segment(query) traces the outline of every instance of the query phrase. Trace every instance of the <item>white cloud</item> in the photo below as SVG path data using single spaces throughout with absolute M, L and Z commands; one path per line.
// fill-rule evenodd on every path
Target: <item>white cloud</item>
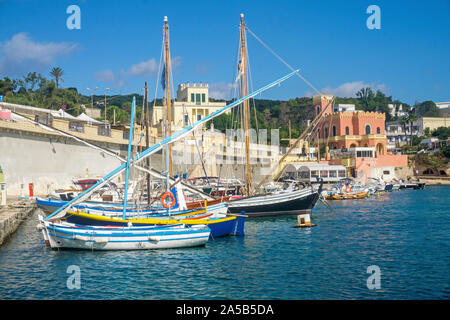
M 177 56 L 171 59 L 171 65 L 172 69 L 176 69 L 177 67 L 181 65 L 182 61 L 182 58 L 179 56 Z
M 209 85 L 209 96 L 216 99 L 223 99 L 228 100 L 230 99 L 234 96 L 236 85 L 235 83 L 218 82 L 220 83 L 213 83 Z
M 109 69 L 101 71 L 99 71 L 94 73 L 94 78 L 102 82 L 112 82 L 116 80 L 116 76 L 115 76 L 114 72 Z
M 337 97 L 356 97 L 356 93 L 363 88 L 368 87 L 372 88 L 376 93 L 377 89 L 386 94 L 389 94 L 389 89 L 384 83 L 378 84 L 370 83 L 366 83 L 362 81 L 356 81 L 344 83 L 335 88 L 328 86 L 320 90 L 323 94 L 331 94 Z M 304 95 L 311 96 L 314 94 L 310 91 L 307 91 Z
M 55 62 L 56 58 L 69 55 L 78 45 L 77 43 L 60 42 L 60 43 L 51 42 L 45 43 L 40 43 L 32 40 L 27 34 L 22 32 L 14 35 L 11 39 L 0 44 L 0 72 L 5 73 L 18 74 L 33 68 L 39 68 L 39 69 L 48 67 Z
M 133 76 L 147 76 L 151 75 L 155 73 L 157 69 L 157 65 L 156 60 L 153 58 L 146 61 L 141 62 L 133 65 L 126 71 L 125 70 L 125 74 Z

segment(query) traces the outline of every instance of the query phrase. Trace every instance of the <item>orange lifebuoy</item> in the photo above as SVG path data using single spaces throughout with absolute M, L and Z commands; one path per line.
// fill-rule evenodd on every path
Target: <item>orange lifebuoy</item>
M 345 193 L 350 193 L 351 191 L 351 190 L 350 186 L 347 186 L 345 190 L 347 192 Z
M 173 207 L 175 204 L 175 198 L 173 194 L 171 192 L 167 191 L 162 195 L 161 200 L 161 202 L 163 206 L 163 207 L 168 209 Z M 171 201 L 170 205 L 168 205 L 166 199 L 169 198 L 171 199 Z

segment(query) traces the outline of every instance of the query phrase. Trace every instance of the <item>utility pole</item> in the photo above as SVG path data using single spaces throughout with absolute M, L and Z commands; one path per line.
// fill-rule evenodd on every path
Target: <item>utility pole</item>
M 110 88 L 105 88 L 104 102 L 105 108 L 105 125 L 106 123 L 106 105 L 107 107 L 106 98 L 106 93 L 109 89 L 110 91 Z
M 91 107 L 93 110 L 93 90 L 94 92 L 97 88 L 98 90 L 98 87 L 93 88 L 95 89 L 86 88 L 86 90 L 88 90 L 90 92 L 91 96 Z M 91 91 L 92 89 L 92 93 Z
M 291 121 L 289 118 L 289 147 L 291 147 Z

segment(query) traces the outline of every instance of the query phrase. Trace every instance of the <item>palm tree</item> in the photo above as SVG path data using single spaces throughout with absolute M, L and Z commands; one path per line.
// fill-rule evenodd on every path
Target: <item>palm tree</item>
M 410 144 L 412 147 L 413 133 L 412 131 L 413 127 L 413 122 L 416 122 L 418 120 L 418 116 L 414 113 L 410 113 L 408 119 L 409 124 L 410 122 L 410 136 L 411 134 Z
M 407 141 L 407 133 L 406 128 L 408 121 L 409 120 L 405 117 L 402 117 L 399 121 L 400 124 L 402 125 L 405 138 L 406 143 Z
M 62 69 L 58 67 L 54 67 L 49 74 L 55 78 L 56 86 L 57 89 L 58 87 L 59 81 L 60 81 L 64 82 L 62 78 L 61 78 L 64 74 L 63 70 Z

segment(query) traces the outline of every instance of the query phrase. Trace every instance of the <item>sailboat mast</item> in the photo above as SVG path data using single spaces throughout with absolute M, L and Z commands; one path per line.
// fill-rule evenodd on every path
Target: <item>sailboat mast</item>
M 125 221 L 126 217 L 127 202 L 128 194 L 129 175 L 130 163 L 130 159 L 132 150 L 132 146 L 134 129 L 134 124 L 135 104 L 136 100 L 133 96 L 131 114 L 130 124 L 129 139 L 127 156 L 126 169 L 125 181 L 124 190 L 123 213 L 122 217 Z
M 244 18 L 244 14 L 240 14 L 241 19 L 239 28 L 240 32 L 241 60 L 239 68 L 242 75 L 241 78 L 241 97 L 245 97 L 248 93 L 247 72 L 247 55 L 245 27 Z M 246 167 L 246 194 L 249 196 L 251 192 L 251 179 L 250 154 L 249 119 L 249 104 L 248 100 L 245 100 L 243 105 L 244 109 L 244 121 L 245 143 Z
M 167 122 L 167 128 L 168 136 L 172 135 L 171 124 L 171 99 L 170 80 L 170 76 L 171 72 L 170 67 L 170 57 L 169 34 L 169 28 L 167 16 L 164 16 L 164 28 L 163 30 L 164 36 L 165 68 L 165 80 L 166 94 L 165 98 L 166 102 Z M 168 150 L 168 154 L 167 154 L 169 165 L 169 175 L 173 177 L 172 162 L 172 147 L 173 146 L 169 145 Z
M 148 90 L 147 81 L 145 81 L 145 125 L 146 133 L 145 131 L 146 143 L 146 149 L 148 149 L 150 145 L 149 144 L 149 119 L 148 98 Z M 150 195 L 150 175 L 148 172 L 146 176 L 147 184 L 147 202 L 149 206 L 151 202 Z M 147 168 L 150 168 L 150 158 L 147 158 L 146 161 Z

